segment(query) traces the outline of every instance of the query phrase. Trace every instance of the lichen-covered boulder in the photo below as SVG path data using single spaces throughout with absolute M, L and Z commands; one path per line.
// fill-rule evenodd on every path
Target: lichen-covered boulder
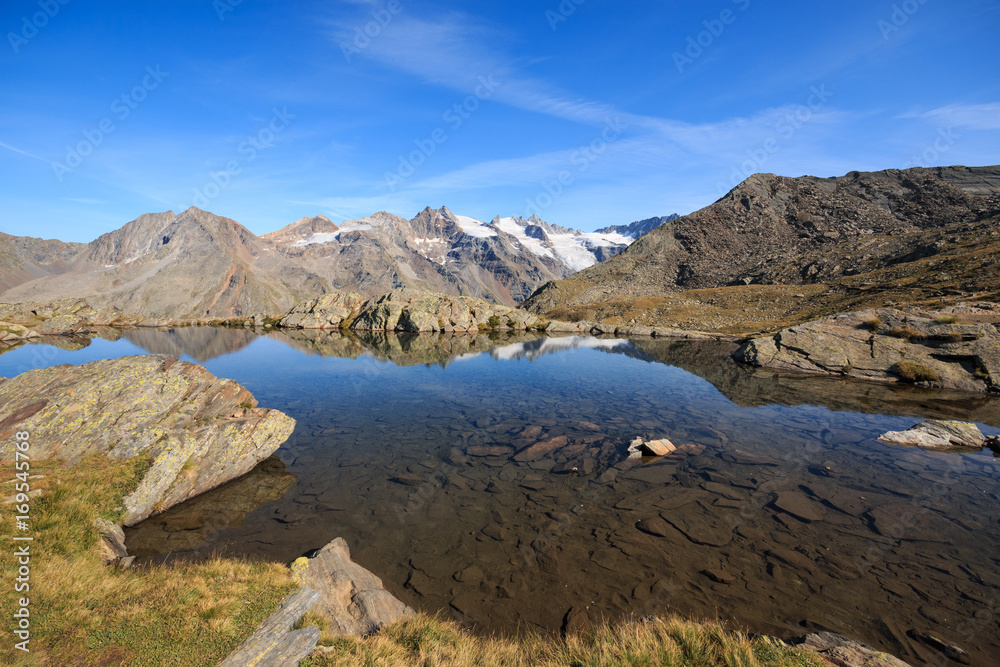
M 125 498 L 124 525 L 129 525 L 244 474 L 275 451 L 291 434 L 296 421 L 279 411 L 257 408 L 253 395 L 235 381 L 217 378 L 201 366 L 160 355 L 143 355 L 32 370 L 0 383 L 0 460 L 7 462 L 14 460 L 14 432 L 29 431 L 32 458 L 57 458 L 71 463 L 89 454 L 102 453 L 119 460 L 147 453 L 154 461 L 134 492 Z

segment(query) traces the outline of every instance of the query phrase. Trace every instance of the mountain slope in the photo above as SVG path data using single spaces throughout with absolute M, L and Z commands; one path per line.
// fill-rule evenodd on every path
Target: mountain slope
M 0 232 L 0 293 L 26 282 L 42 277 L 65 272 L 72 261 L 86 248 L 86 244 L 66 242 L 28 237 L 17 237 Z
M 295 303 L 308 277 L 302 272 L 296 273 L 294 282 L 283 280 L 278 271 L 282 260 L 265 242 L 234 221 L 216 216 L 193 207 L 178 215 L 169 212 L 143 215 L 119 229 L 104 235 L 87 245 L 61 273 L 23 283 L 3 293 L 2 298 L 7 301 L 45 301 L 71 297 L 87 298 L 94 305 L 112 305 L 128 313 L 152 317 L 239 317 L 261 310 L 278 311 Z
M 660 298 L 688 290 L 704 290 L 739 285 L 796 285 L 827 284 L 876 271 L 868 288 L 892 282 L 884 273 L 889 267 L 900 267 L 937 255 L 949 258 L 949 265 L 959 261 L 952 250 L 959 247 L 974 254 L 992 242 L 998 230 L 994 217 L 1000 210 L 1000 167 L 944 167 L 863 173 L 853 172 L 840 178 L 784 178 L 769 174 L 753 175 L 711 206 L 657 227 L 611 260 L 539 289 L 523 306 L 536 313 L 603 304 L 615 299 L 622 313 L 629 311 L 628 301 Z M 934 283 L 935 276 L 914 263 L 910 283 Z M 988 280 L 988 276 L 976 276 L 966 288 Z

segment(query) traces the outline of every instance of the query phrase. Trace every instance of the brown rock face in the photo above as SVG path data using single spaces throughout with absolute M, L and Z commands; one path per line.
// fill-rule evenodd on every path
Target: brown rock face
M 254 397 L 235 381 L 219 379 L 200 366 L 165 356 L 144 355 L 29 371 L 0 384 L 0 460 L 13 461 L 13 432 L 23 430 L 31 433 L 31 455 L 35 458 L 57 458 L 70 462 L 98 452 L 119 459 L 148 453 L 154 462 L 135 491 L 125 498 L 127 526 L 244 474 L 275 451 L 290 435 L 296 422 L 279 411 L 257 408 Z

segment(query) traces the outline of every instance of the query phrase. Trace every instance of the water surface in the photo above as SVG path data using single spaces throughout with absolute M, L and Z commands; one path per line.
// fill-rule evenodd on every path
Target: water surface
M 926 416 L 972 419 L 990 434 L 1000 433 L 1000 403 L 997 399 L 831 379 L 784 375 L 743 368 L 729 360 L 730 344 L 709 342 L 578 338 L 377 336 L 362 339 L 331 334 L 259 334 L 240 330 L 120 331 L 66 348 L 30 344 L 0 356 L 0 376 L 33 367 L 148 352 L 182 355 L 249 387 L 263 406 L 280 409 L 299 420 L 291 440 L 250 475 L 128 530 L 129 551 L 149 560 L 196 558 L 218 551 L 287 562 L 342 535 L 356 560 L 382 577 L 389 589 L 413 607 L 447 613 L 480 631 L 559 630 L 570 609 L 593 620 L 668 611 L 730 620 L 752 630 L 787 636 L 822 628 L 855 637 L 918 664 L 940 656 L 910 635 L 928 631 L 963 646 L 982 665 L 1000 653 L 997 610 L 1000 605 L 1000 518 L 997 461 L 990 453 L 946 454 L 883 445 L 874 439 L 885 430 L 905 429 Z M 686 451 L 645 465 L 624 461 L 625 445 L 636 436 L 668 437 Z M 550 448 L 528 457 L 516 453 L 541 441 Z

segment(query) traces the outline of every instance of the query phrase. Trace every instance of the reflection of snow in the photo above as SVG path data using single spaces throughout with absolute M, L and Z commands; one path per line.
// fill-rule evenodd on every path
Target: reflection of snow
M 625 339 L 600 339 L 591 337 L 575 336 L 558 338 L 541 338 L 525 343 L 520 343 L 494 349 L 490 353 L 493 358 L 499 360 L 511 360 L 524 359 L 533 360 L 545 355 L 567 350 L 584 348 L 609 350 L 630 345 L 629 341 Z

